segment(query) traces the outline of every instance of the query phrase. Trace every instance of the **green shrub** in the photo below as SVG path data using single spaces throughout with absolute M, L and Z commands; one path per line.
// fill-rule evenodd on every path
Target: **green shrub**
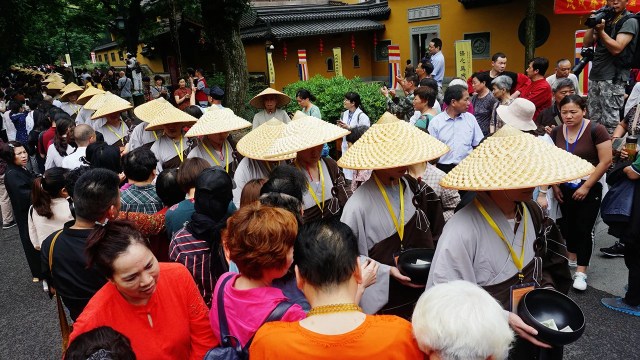
M 386 104 L 385 99 L 380 93 L 380 84 L 376 82 L 365 82 L 358 78 L 348 79 L 342 76 L 327 78 L 317 75 L 307 81 L 299 81 L 285 86 L 284 92 L 293 99 L 286 109 L 287 112 L 296 113 L 294 112 L 301 109 L 295 100 L 295 95 L 298 90 L 303 88 L 309 90 L 316 98 L 314 104 L 319 107 L 324 120 L 335 124 L 345 110 L 343 106 L 344 96 L 346 93 L 352 91 L 357 93 L 361 96 L 363 109 L 374 123 L 386 110 Z

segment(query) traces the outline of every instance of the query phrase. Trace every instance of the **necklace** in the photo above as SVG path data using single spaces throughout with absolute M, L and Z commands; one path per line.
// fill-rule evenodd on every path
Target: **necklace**
M 358 304 L 352 303 L 345 303 L 343 304 L 333 304 L 314 307 L 307 313 L 307 317 L 316 315 L 333 313 L 346 312 L 353 312 L 351 311 L 363 312 L 362 308 L 357 305 Z

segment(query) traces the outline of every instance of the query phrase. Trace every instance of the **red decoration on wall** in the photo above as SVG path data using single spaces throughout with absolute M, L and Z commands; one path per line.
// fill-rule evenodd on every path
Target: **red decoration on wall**
M 373 42 L 374 47 L 376 47 L 378 43 L 377 35 L 374 31 L 374 35 Z
M 554 0 L 554 14 L 588 15 L 591 11 L 599 9 L 606 4 L 606 0 L 588 0 L 590 1 L 582 0 Z M 629 0 L 626 9 L 634 13 L 640 11 L 640 5 L 637 0 Z
M 324 48 L 323 40 L 321 38 L 319 41 L 319 51 L 322 55 Z
M 286 62 L 287 54 L 287 49 L 286 42 L 283 42 L 283 53 L 284 59 Z
M 355 42 L 355 38 L 353 34 L 351 36 L 351 45 L 352 51 L 355 51 L 356 44 Z

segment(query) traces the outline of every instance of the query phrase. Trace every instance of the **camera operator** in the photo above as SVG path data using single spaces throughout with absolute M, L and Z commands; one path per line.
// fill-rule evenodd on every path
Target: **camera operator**
M 637 41 L 638 23 L 636 19 L 627 17 L 632 13 L 626 10 L 627 0 L 607 0 L 607 6 L 613 8 L 613 15 L 600 22 L 594 28 L 587 30 L 584 39 L 584 46 L 589 47 L 596 43 L 595 54 L 589 76 L 588 109 L 589 117 L 605 126 L 611 135 L 619 122 L 621 108 L 624 104 L 625 85 L 630 73 L 630 66 L 624 63 L 621 58 L 626 47 L 630 46 L 634 50 Z M 617 23 L 623 21 L 622 26 Z

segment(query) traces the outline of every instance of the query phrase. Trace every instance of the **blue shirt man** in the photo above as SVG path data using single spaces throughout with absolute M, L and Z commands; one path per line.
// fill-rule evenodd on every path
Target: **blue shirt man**
M 441 51 L 442 47 L 442 43 L 441 39 L 437 38 L 433 38 L 429 44 L 428 49 L 431 56 L 430 61 L 434 68 L 434 69 L 431 75 L 438 83 L 439 88 L 442 88 L 442 84 L 444 76 L 445 59 Z
M 450 151 L 439 159 L 437 167 L 443 171 L 448 172 L 459 163 L 481 142 L 484 137 L 475 117 L 466 111 L 469 103 L 469 93 L 463 86 L 455 85 L 447 88 L 444 96 L 444 100 L 447 105 L 447 109 L 436 116 L 430 121 L 427 132 L 450 147 Z

